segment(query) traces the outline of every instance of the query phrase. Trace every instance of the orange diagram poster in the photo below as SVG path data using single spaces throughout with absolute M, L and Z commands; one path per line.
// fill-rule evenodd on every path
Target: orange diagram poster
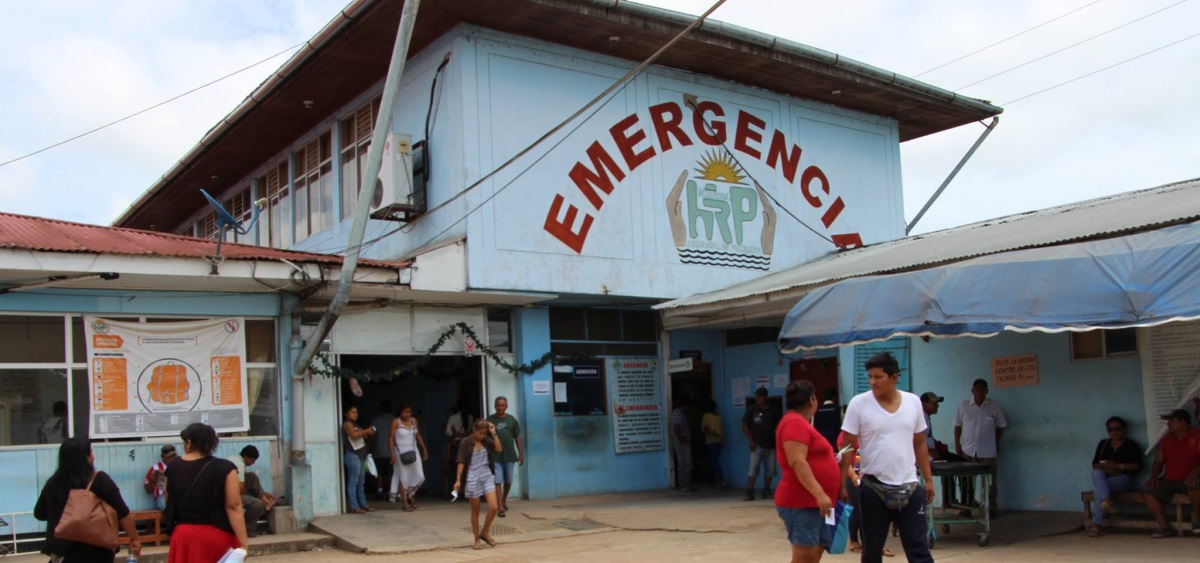
M 181 429 L 196 421 L 211 425 L 219 432 L 245 431 L 249 429 L 244 318 L 152 323 L 116 321 L 98 317 L 85 317 L 90 397 L 89 434 L 90 438 L 115 438 L 178 435 Z

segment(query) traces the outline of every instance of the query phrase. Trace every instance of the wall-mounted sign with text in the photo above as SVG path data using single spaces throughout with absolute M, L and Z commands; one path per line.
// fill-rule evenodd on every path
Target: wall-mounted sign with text
M 1037 385 L 1039 381 L 1038 360 L 1036 353 L 995 358 L 991 359 L 992 383 L 992 388 L 1001 388 Z

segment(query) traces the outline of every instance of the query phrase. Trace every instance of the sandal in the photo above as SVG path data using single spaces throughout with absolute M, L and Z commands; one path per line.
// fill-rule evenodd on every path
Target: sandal
M 482 544 L 481 543 L 480 544 L 481 540 L 478 536 L 475 538 L 475 542 L 473 548 L 475 550 L 482 550 L 483 548 Z
M 489 536 L 485 536 L 481 535 L 480 538 L 481 539 L 489 545 L 489 546 L 494 547 L 497 545 L 494 539 L 495 538 L 490 537 L 490 534 Z
M 883 556 L 886 557 L 895 557 L 895 553 L 890 550 L 890 549 L 885 547 L 883 551 Z
M 497 516 L 502 518 L 505 517 L 506 517 L 506 510 L 504 509 L 500 509 L 498 512 Z
M 409 506 L 405 505 L 407 506 L 403 506 L 402 510 L 406 512 L 413 512 L 414 509 Z
M 1088 527 L 1087 534 L 1090 537 L 1098 537 L 1104 534 L 1100 526 L 1095 524 L 1092 524 Z
M 862 545 L 860 544 L 856 544 L 856 545 L 849 547 L 849 551 L 855 553 L 861 553 L 862 551 Z

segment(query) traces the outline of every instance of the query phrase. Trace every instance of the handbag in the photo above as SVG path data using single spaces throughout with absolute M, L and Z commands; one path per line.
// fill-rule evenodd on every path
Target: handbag
M 417 453 L 414 449 L 410 451 L 407 451 L 400 454 L 400 460 L 402 464 L 407 465 L 414 464 L 417 460 Z
M 208 462 L 204 465 L 191 484 L 183 497 L 178 503 L 174 502 L 170 502 L 168 509 L 164 511 L 161 521 L 161 528 L 164 534 L 170 535 L 174 527 L 177 523 L 177 514 L 179 505 L 186 501 L 189 497 L 196 484 L 212 462 L 211 456 Z
M 118 520 L 116 511 L 90 490 L 98 472 L 93 472 L 86 488 L 70 490 L 62 515 L 54 530 L 55 538 L 116 550 L 118 546 Z

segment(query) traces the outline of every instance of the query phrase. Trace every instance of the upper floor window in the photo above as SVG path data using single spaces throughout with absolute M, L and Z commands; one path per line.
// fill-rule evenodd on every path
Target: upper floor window
M 1070 332 L 1070 338 L 1071 360 L 1081 360 L 1136 355 L 1138 351 L 1136 329 L 1128 328 L 1125 329 L 1093 330 L 1085 332 Z
M 267 206 L 260 218 L 258 225 L 259 231 L 259 244 L 277 248 L 289 248 L 292 243 L 292 223 L 291 202 L 289 190 L 288 164 L 286 160 L 282 160 L 257 179 L 258 190 L 267 200 Z
M 217 235 L 216 213 L 211 211 L 204 214 L 197 222 L 197 237 L 209 240 L 215 240 Z
M 239 190 L 235 190 L 228 198 L 223 201 L 224 208 L 242 225 L 247 225 L 252 215 L 251 189 L 248 185 Z M 253 244 L 254 240 L 253 234 L 241 235 L 231 229 L 224 232 L 225 242 L 237 242 Z
M 340 158 L 342 169 L 342 200 L 341 218 L 351 217 L 355 213 L 358 201 L 358 195 L 362 187 L 361 179 L 365 174 L 368 152 L 376 120 L 378 116 L 382 97 L 376 97 L 370 102 L 362 105 L 340 123 L 340 139 L 342 148 Z
M 332 207 L 333 189 L 331 143 L 331 133 L 327 131 L 294 153 L 295 238 L 299 241 L 313 234 L 323 231 L 333 225 Z

